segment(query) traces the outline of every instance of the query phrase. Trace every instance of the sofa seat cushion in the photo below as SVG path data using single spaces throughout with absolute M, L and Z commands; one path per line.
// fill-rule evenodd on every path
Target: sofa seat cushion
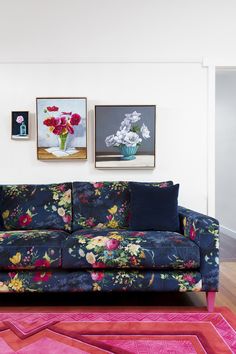
M 26 185 L 2 185 L 0 209 L 1 218 L 4 230 L 20 230 L 51 229 L 59 229 L 69 231 L 71 230 L 72 211 L 71 196 L 72 183 L 60 183 L 58 184 Z
M 62 256 L 62 268 L 66 269 L 93 268 L 108 268 L 112 269 L 127 268 L 164 269 L 195 269 L 199 267 L 200 263 L 200 253 L 199 248 L 193 241 L 175 232 L 161 231 L 148 231 L 112 230 L 94 230 L 78 230 L 68 237 L 63 241 Z
M 62 241 L 66 238 L 68 234 L 62 231 L 42 230 L 21 230 L 19 231 L 0 231 L 0 269 L 32 269 L 53 268 L 57 268 L 61 267 L 61 249 Z

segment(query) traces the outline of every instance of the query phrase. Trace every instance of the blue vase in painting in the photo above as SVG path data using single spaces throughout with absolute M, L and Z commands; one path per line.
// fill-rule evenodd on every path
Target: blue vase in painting
M 138 148 L 137 144 L 136 146 L 132 146 L 120 145 L 119 148 L 120 151 L 123 156 L 120 158 L 123 160 L 132 160 L 136 159 L 136 157 L 135 155 L 138 149 Z
M 25 121 L 23 121 L 20 126 L 20 136 L 26 136 L 27 134 L 26 130 L 26 126 L 24 122 Z

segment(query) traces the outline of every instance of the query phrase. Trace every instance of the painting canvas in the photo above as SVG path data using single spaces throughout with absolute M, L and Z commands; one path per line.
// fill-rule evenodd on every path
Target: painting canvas
M 38 132 L 37 139 L 37 156 L 39 160 L 83 159 L 82 160 L 87 159 L 87 99 L 83 97 L 78 98 L 36 98 L 37 112 L 37 128 Z
M 18 139 L 20 140 L 29 139 L 29 112 L 27 111 L 12 111 L 11 114 L 11 118 L 12 122 L 11 127 L 11 135 L 12 139 Z
M 95 107 L 95 167 L 100 168 L 124 169 L 141 168 L 155 168 L 155 129 L 156 107 L 155 105 L 137 105 L 115 106 L 102 106 L 100 105 Z

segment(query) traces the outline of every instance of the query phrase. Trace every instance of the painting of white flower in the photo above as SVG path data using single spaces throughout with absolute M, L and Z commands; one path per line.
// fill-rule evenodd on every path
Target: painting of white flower
M 155 106 L 96 106 L 96 167 L 107 168 L 105 167 L 120 168 L 139 168 L 149 168 L 154 167 L 155 163 Z

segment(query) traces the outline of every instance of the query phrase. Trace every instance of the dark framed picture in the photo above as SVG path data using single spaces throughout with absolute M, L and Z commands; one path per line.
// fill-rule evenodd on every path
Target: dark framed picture
M 29 139 L 29 112 L 27 111 L 12 111 L 11 114 L 11 138 L 20 140 Z
M 76 159 L 85 160 L 87 159 L 87 99 L 84 97 L 67 97 L 47 98 L 41 97 L 36 99 L 37 121 L 37 156 L 39 160 L 62 160 L 67 159 L 72 160 Z
M 116 105 L 112 106 L 98 105 L 95 108 L 95 167 L 103 169 L 149 169 L 155 167 L 155 163 L 156 107 L 155 105 Z

